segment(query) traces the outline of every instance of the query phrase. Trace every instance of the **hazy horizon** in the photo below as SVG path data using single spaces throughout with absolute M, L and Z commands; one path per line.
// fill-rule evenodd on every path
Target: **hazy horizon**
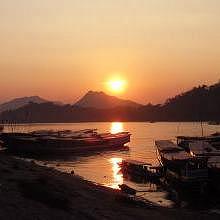
M 1 47 L 0 74 L 1 79 L 0 94 L 0 103 L 19 97 L 37 95 L 46 99 L 72 103 L 76 101 L 85 94 L 88 90 L 103 91 L 110 95 L 132 100 L 142 104 L 151 103 L 162 103 L 167 99 L 201 84 L 211 84 L 217 82 L 220 77 L 220 0 L 196 0 L 190 1 L 170 0 L 166 1 L 160 0 L 108 0 L 104 1 L 98 0 L 78 0 L 74 1 L 68 0 L 61 1 L 57 0 L 25 0 L 15 1 L 9 0 L 0 2 L 0 25 L 1 29 L 0 42 Z M 120 93 L 116 93 L 107 89 L 106 82 L 116 76 L 126 82 L 126 88 Z
M 176 96 L 182 94 L 180 93 L 172 95 L 174 96 L 167 97 L 163 100 L 160 102 L 154 103 L 156 102 L 142 102 L 142 103 L 132 99 L 126 98 L 128 99 L 118 96 L 120 95 L 115 94 L 111 94 L 107 92 L 99 90 L 100 91 L 90 90 L 89 90 L 83 94 L 82 95 L 82 96 L 77 98 L 76 100 L 71 100 L 70 102 L 66 102 L 63 100 L 57 100 L 53 98 L 51 99 L 41 96 L 40 96 L 37 94 L 30 95 L 26 95 L 19 97 L 18 96 L 12 97 L 7 100 L 1 102 L 0 100 L 0 105 L 11 101 L 18 98 L 25 98 L 34 97 L 36 96 L 40 98 L 44 99 L 48 101 L 57 102 L 59 102 L 63 104 L 74 104 L 82 98 L 89 92 L 103 92 L 107 95 L 112 96 L 126 100 L 129 100 L 135 102 L 139 104 L 146 105 L 150 103 L 153 104 L 163 104 L 170 98 L 174 98 Z M 209 85 L 203 83 L 203 84 L 196 85 L 191 88 L 189 88 L 189 90 L 182 91 L 182 93 L 186 92 L 194 88 L 195 87 L 206 85 L 207 86 L 213 85 L 217 83 L 220 83 L 220 80 Z

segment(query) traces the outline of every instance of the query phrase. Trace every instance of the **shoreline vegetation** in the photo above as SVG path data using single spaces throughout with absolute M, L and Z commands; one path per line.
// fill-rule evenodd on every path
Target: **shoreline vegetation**
M 219 219 L 219 215 L 206 211 L 196 211 L 181 209 L 171 209 L 155 206 L 150 204 L 132 200 L 118 190 L 116 190 L 97 185 L 74 175 L 74 172 L 70 173 L 63 173 L 54 169 L 38 165 L 33 161 L 29 162 L 13 157 L 0 151 L 0 208 L 0 219 L 88 219 L 162 219 Z

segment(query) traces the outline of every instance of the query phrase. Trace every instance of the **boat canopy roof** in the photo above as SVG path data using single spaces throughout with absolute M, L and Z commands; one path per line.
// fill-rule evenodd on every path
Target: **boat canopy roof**
M 196 141 L 189 143 L 189 148 L 192 153 L 198 155 L 202 155 L 208 153 L 217 153 L 216 149 L 213 147 L 208 142 L 204 141 Z
M 178 151 L 180 152 L 176 152 L 164 153 L 163 156 L 164 158 L 171 161 L 186 161 L 186 160 L 188 161 L 190 159 L 194 159 L 194 157 L 188 153 L 184 151 Z
M 220 139 L 220 135 L 212 135 L 208 136 L 179 136 L 175 137 L 178 139 L 176 140 L 192 141 L 199 140 L 197 141 L 202 140 L 200 141 L 205 140 L 213 140 L 218 139 L 218 140 Z
M 132 164 L 140 166 L 151 165 L 150 163 L 145 163 L 147 162 L 140 161 L 129 159 L 125 160 L 123 160 L 122 163 Z
M 189 148 L 192 153 L 196 155 L 206 156 L 211 155 L 219 155 L 220 157 L 220 151 L 216 150 L 212 145 L 205 141 L 195 141 L 190 143 L 189 144 Z
M 156 139 L 155 144 L 159 151 L 164 153 L 175 152 L 183 151 L 183 149 L 172 142 L 173 141 L 167 140 L 157 140 Z

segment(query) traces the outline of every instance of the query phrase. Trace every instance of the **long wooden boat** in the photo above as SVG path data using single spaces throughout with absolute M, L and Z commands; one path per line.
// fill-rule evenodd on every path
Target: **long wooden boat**
M 39 131 L 28 133 L 1 133 L 0 138 L 4 143 L 5 148 L 6 147 L 9 152 L 17 153 L 40 154 L 44 155 L 47 154 L 56 154 L 80 152 L 88 152 L 93 150 L 97 150 L 116 149 L 123 147 L 126 143 L 130 142 L 130 138 L 131 134 L 128 132 L 122 132 L 115 134 L 108 133 L 100 134 L 93 130 L 85 130 L 76 132 L 70 131 Z
M 173 181 L 179 182 L 183 184 L 200 183 L 206 181 L 207 181 L 208 177 L 207 160 L 204 158 L 198 158 L 193 156 L 188 153 L 183 149 L 171 141 L 167 140 L 159 140 L 154 142 L 157 148 L 158 155 L 158 159 L 164 168 L 165 177 Z
M 126 160 L 121 160 L 123 161 L 119 163 L 120 168 L 123 175 L 128 176 L 141 180 L 152 182 L 158 181 L 159 177 L 161 177 L 161 167 L 152 166 L 152 164 L 146 163 L 146 162 L 128 159 Z
M 208 124 L 211 125 L 220 125 L 220 121 L 209 121 Z
M 177 145 L 182 147 L 187 148 L 189 147 L 189 143 L 191 143 L 197 141 L 204 141 L 209 143 L 213 147 L 217 149 L 218 150 L 220 150 L 220 135 L 219 133 L 215 133 L 213 134 L 212 134 L 208 136 L 177 136 Z
M 212 142 L 207 142 L 207 138 L 206 140 L 196 140 L 198 139 L 192 140 L 190 139 L 188 143 L 186 138 L 183 145 L 180 141 L 180 147 L 181 147 L 186 150 L 186 151 L 192 155 L 197 158 L 202 158 L 207 159 L 207 165 L 209 173 L 209 177 L 211 181 L 218 185 L 218 184 L 220 180 L 220 150 L 212 145 Z
M 195 156 L 198 157 L 209 157 L 207 158 L 214 156 L 220 156 L 220 151 L 215 148 L 209 143 L 205 141 L 193 141 L 195 142 L 191 142 L 188 144 L 188 148 L 185 148 L 190 154 Z

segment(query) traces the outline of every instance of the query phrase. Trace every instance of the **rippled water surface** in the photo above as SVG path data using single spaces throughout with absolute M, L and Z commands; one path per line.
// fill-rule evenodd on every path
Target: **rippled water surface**
M 205 122 L 202 127 L 200 123 L 146 123 L 148 122 L 135 123 L 125 122 L 127 123 L 114 122 L 112 123 L 84 123 L 62 124 L 40 124 L 18 125 L 12 128 L 10 127 L 6 128 L 9 130 L 11 129 L 23 131 L 30 131 L 40 129 L 70 129 L 75 130 L 89 128 L 96 128 L 101 132 L 109 131 L 113 133 L 120 131 L 128 131 L 132 134 L 130 143 L 129 144 L 129 150 L 121 151 L 110 151 L 100 152 L 95 155 L 83 157 L 54 160 L 46 162 L 48 166 L 53 166 L 60 170 L 67 172 L 74 170 L 75 173 L 88 180 L 113 188 L 118 188 L 118 184 L 124 183 L 140 191 L 139 195 L 155 203 L 165 206 L 169 206 L 174 203 L 168 198 L 167 192 L 159 189 L 156 185 L 148 183 L 138 183 L 125 178 L 123 176 L 119 171 L 118 163 L 123 159 L 129 158 L 146 162 L 153 164 L 157 164 L 157 161 L 155 152 L 154 141 L 160 139 L 168 139 L 175 140 L 175 136 L 180 135 L 200 135 L 202 134 L 207 135 L 220 130 L 220 126 L 209 125 Z

